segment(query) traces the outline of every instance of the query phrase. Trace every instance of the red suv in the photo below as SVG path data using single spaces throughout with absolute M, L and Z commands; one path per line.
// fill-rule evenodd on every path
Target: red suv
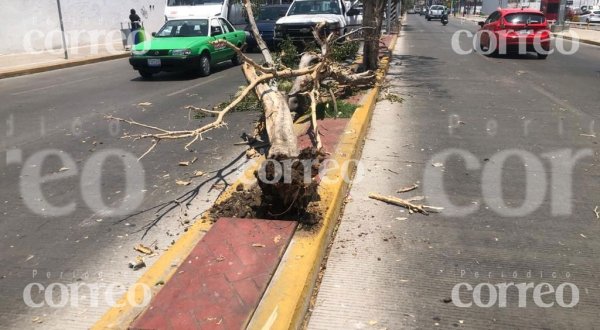
M 545 59 L 550 52 L 551 44 L 551 35 L 546 18 L 543 13 L 537 10 L 529 9 L 510 9 L 499 9 L 491 14 L 484 22 L 478 22 L 481 28 L 478 34 L 479 36 L 480 50 L 486 50 L 485 53 L 494 55 L 503 54 L 510 52 L 522 54 L 526 52 L 536 52 L 539 59 Z

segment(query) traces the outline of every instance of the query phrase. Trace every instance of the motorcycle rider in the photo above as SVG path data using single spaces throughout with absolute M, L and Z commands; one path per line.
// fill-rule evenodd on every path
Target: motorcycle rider
M 445 7 L 442 14 L 441 19 L 440 19 L 442 24 L 445 25 L 448 23 L 449 9 L 446 7 Z

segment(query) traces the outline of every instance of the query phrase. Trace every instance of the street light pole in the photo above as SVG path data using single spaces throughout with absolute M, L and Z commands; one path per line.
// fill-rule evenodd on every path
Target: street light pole
M 62 40 L 64 52 L 64 55 L 65 59 L 68 59 L 68 54 L 66 40 L 64 26 L 63 22 L 62 11 L 61 7 L 60 0 L 57 0 L 58 13 L 59 15 L 60 26 L 62 34 Z

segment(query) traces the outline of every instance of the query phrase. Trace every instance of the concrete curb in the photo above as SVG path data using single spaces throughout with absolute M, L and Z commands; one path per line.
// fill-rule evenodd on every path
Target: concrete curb
M 351 184 L 342 178 L 352 177 L 356 168 L 356 162 L 360 157 L 363 145 L 380 90 L 379 83 L 369 92 L 363 105 L 356 110 L 339 142 L 333 158 L 339 164 L 351 164 L 345 169 L 337 169 L 329 173 L 327 182 L 322 181 L 319 188 L 324 217 L 320 228 L 315 231 L 298 231 L 291 241 L 273 278 L 253 316 L 247 328 L 251 330 L 266 329 L 297 329 L 302 324 L 323 258 L 342 209 L 343 201 Z M 389 58 L 383 57 L 378 78 L 384 78 L 389 66 Z M 389 50 L 393 50 L 398 37 L 397 34 L 390 44 Z
M 122 53 L 124 54 L 119 54 L 104 56 L 69 61 L 62 63 L 36 66 L 28 68 L 4 72 L 0 72 L 0 79 L 32 74 L 78 66 L 95 63 L 117 59 L 129 57 L 131 55 L 128 53 Z

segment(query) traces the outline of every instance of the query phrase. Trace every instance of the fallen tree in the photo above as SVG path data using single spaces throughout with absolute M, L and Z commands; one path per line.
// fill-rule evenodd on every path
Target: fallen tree
M 317 199 L 314 163 L 306 169 L 307 159 L 317 160 L 317 166 L 323 156 L 317 121 L 317 104 L 321 101 L 323 93 L 335 101 L 335 89 L 345 86 L 369 86 L 374 83 L 375 75 L 372 71 L 357 73 L 331 59 L 331 49 L 335 43 L 350 37 L 356 31 L 340 36 L 334 34 L 324 35 L 325 23 L 316 24 L 313 33 L 321 52 L 308 52 L 303 55 L 299 69 L 292 69 L 275 62 L 269 50 L 260 35 L 255 22 L 250 0 L 243 0 L 252 30 L 262 54 L 265 64 L 260 64 L 245 55 L 239 48 L 225 40 L 214 41 L 215 46 L 226 46 L 232 48 L 243 61 L 242 70 L 249 84 L 237 96 L 234 100 L 221 110 L 213 110 L 191 107 L 196 110 L 217 117 L 211 122 L 192 130 L 175 131 L 107 115 L 107 119 L 120 121 L 150 131 L 136 134 L 128 134 L 123 137 L 136 140 L 148 139 L 153 142 L 140 159 L 149 154 L 161 141 L 180 140 L 187 140 L 184 149 L 188 150 L 195 143 L 203 139 L 203 135 L 214 129 L 226 126 L 225 116 L 251 93 L 255 93 L 262 104 L 264 111 L 264 125 L 269 141 L 268 159 L 273 161 L 264 164 L 259 171 L 265 171 L 268 182 L 259 181 L 262 211 L 258 212 L 260 216 L 271 218 L 285 218 L 291 216 L 305 216 L 309 203 Z M 311 122 L 311 136 L 313 140 L 313 147 L 309 150 L 299 151 L 297 138 L 293 128 L 294 123 L 289 99 L 306 97 L 310 100 Z M 274 161 L 292 168 L 292 178 L 281 177 L 276 183 L 271 180 L 276 177 Z M 295 77 L 292 90 L 287 96 L 278 90 L 276 80 Z M 220 214 L 228 216 L 256 216 L 245 211 L 241 214 Z M 294 112 L 307 110 L 294 107 Z M 310 175 L 305 175 L 304 171 L 310 171 Z M 309 222 L 317 221 L 313 216 Z M 306 176 L 311 178 L 307 183 Z M 229 208 L 221 206 L 221 210 Z

